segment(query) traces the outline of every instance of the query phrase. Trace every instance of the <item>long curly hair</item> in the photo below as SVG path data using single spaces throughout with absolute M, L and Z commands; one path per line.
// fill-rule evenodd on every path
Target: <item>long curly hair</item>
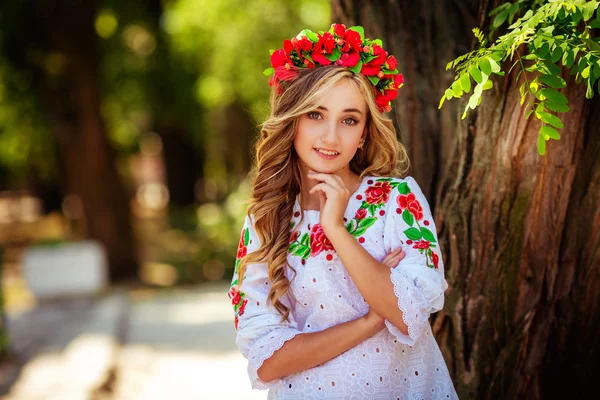
M 296 197 L 300 192 L 302 177 L 298 157 L 293 144 L 299 117 L 315 109 L 319 98 L 343 79 L 353 83 L 363 96 L 367 104 L 367 133 L 363 149 L 357 152 L 349 164 L 350 169 L 362 179 L 365 175 L 401 177 L 408 170 L 409 162 L 405 147 L 398 141 L 393 122 L 380 113 L 374 99 L 373 86 L 364 75 L 354 73 L 344 67 L 332 66 L 301 70 L 293 80 L 281 82 L 282 94 L 272 89 L 270 98 L 271 114 L 261 127 L 261 132 L 255 146 L 256 162 L 251 173 L 253 184 L 247 214 L 254 217 L 254 228 L 260 240 L 260 247 L 242 258 L 238 266 L 238 286 L 242 283 L 247 264 L 267 262 L 268 276 L 271 283 L 268 300 L 282 316 L 282 321 L 288 320 L 290 309 L 282 300 L 290 291 L 290 282 L 285 273 L 287 267 L 292 268 L 287 261 L 290 233 L 290 222 Z

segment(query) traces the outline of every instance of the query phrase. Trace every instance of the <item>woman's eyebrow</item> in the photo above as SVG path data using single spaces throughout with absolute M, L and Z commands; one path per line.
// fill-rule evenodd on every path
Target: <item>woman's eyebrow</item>
M 363 113 L 359 109 L 353 108 L 349 108 L 342 111 L 345 112 L 354 112 L 358 113 L 362 115 Z M 324 110 L 324 111 L 328 111 L 328 109 L 322 106 L 318 106 L 317 109 Z

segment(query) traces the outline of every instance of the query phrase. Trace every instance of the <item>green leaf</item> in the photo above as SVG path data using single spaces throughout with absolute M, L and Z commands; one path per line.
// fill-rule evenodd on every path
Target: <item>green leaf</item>
M 468 73 L 463 73 L 460 78 L 460 83 L 463 90 L 467 93 L 469 92 L 471 87 L 470 82 L 470 77 Z
M 589 77 L 590 71 L 590 67 L 588 64 L 587 67 L 585 67 L 581 73 L 582 78 L 587 79 Z
M 540 112 L 541 120 L 545 123 L 549 124 L 559 129 L 564 127 L 564 126 L 561 120 L 556 116 L 552 114 L 545 112 Z
M 405 229 L 404 233 L 409 239 L 414 240 L 419 240 L 422 238 L 422 234 L 420 230 L 416 228 L 410 228 L 406 230 Z
M 544 103 L 547 108 L 552 111 L 556 112 L 560 112 L 562 113 L 567 112 L 571 109 L 566 104 L 558 103 L 548 100 L 547 99 Z
M 509 14 L 508 10 L 504 10 L 497 14 L 492 23 L 492 28 L 497 28 L 503 24 L 506 20 Z
M 454 97 L 459 98 L 460 98 L 463 92 L 460 82 L 461 81 L 455 80 L 451 86 L 452 94 L 453 92 Z
M 303 29 L 305 30 L 301 31 L 299 35 L 300 37 L 305 36 L 312 42 L 318 42 L 318 35 L 310 30 L 308 29 Z
M 469 72 L 473 78 L 477 83 L 481 83 L 482 81 L 482 75 L 480 70 L 476 67 L 472 67 L 469 71 Z
M 407 209 L 405 209 L 402 214 L 402 215 L 403 220 L 408 224 L 406 225 L 412 226 L 414 222 L 414 217 L 412 213 Z
M 431 242 L 435 243 L 436 241 L 434 234 L 427 228 L 423 227 L 421 227 L 421 231 L 423 238 L 424 239 L 430 242 Z
M 263 74 L 267 76 L 269 76 L 273 74 L 274 72 L 274 68 L 272 67 L 270 68 L 268 68 L 263 71 Z
M 345 227 L 348 232 L 351 233 L 352 233 L 353 229 L 353 220 L 351 220 Z
M 593 15 L 595 10 L 597 9 L 599 4 L 600 4 L 598 1 L 589 1 L 584 5 L 582 7 L 582 13 L 584 21 L 588 21 Z
M 446 99 L 449 100 L 451 100 L 453 97 L 453 93 L 451 89 L 446 89 L 445 94 L 444 94 Z
M 359 33 L 362 40 L 364 40 L 365 36 L 364 35 L 364 28 L 361 26 L 353 26 L 349 28 L 348 29 L 348 30 L 352 30 L 357 32 Z
M 542 125 L 541 129 L 540 130 L 540 135 L 545 135 L 544 139 L 546 136 L 553 139 L 558 140 L 560 139 L 560 135 L 557 130 L 547 125 Z
M 475 109 L 477 106 L 478 102 L 480 98 L 475 92 L 469 99 L 468 105 L 471 109 Z
M 373 85 L 375 86 L 379 83 L 380 79 L 379 77 L 375 76 L 368 76 L 368 78 Z
M 537 145 L 538 149 L 538 153 L 541 155 L 544 155 L 546 151 L 546 142 L 544 137 L 540 134 L 538 137 L 538 141 Z
M 374 224 L 377 220 L 377 218 L 372 217 L 368 217 L 361 220 L 360 220 L 359 224 L 357 228 L 353 233 L 354 236 L 360 236 L 364 234 L 368 228 Z
M 250 238 L 250 233 L 249 229 L 246 229 L 244 235 L 244 246 L 248 246 Z
M 445 100 L 446 100 L 445 96 L 442 96 L 439 103 L 438 108 L 439 109 L 441 109 Z
M 564 79 L 562 77 L 554 75 L 543 75 L 543 73 L 540 77 L 540 81 L 546 85 L 553 88 L 562 88 L 566 87 L 566 83 Z
M 567 104 L 568 102 L 567 98 L 561 93 L 553 89 L 549 88 L 544 88 L 538 92 L 546 98 L 556 103 Z
M 330 61 L 334 62 L 338 60 L 341 56 L 341 50 L 337 47 L 336 46 L 333 50 L 332 54 L 325 54 L 324 56 Z
M 593 83 L 592 85 L 588 79 L 587 83 L 586 96 L 587 99 L 592 99 L 594 94 L 593 89 Z
M 354 67 L 348 68 L 348 69 L 356 74 L 359 74 L 362 68 L 363 63 L 361 62 L 363 61 L 359 61 Z
M 556 63 L 561 58 L 563 53 L 563 49 L 559 46 L 557 45 L 554 49 L 551 54 L 551 61 L 552 63 Z
M 406 195 L 410 193 L 411 192 L 409 187 L 407 183 L 405 182 L 403 182 L 398 185 L 398 190 L 400 194 Z
M 493 81 L 491 80 L 489 80 L 485 82 L 483 86 L 483 90 L 488 90 L 492 88 L 493 86 Z
M 482 58 L 479 62 L 479 64 L 478 64 L 481 71 L 485 74 L 489 76 L 491 73 L 491 66 L 490 62 L 488 58 Z
M 494 73 L 498 73 L 501 69 L 500 65 L 499 65 L 494 59 L 490 58 L 488 59 L 491 67 L 491 71 Z
M 560 75 L 562 69 L 555 64 L 547 60 L 542 61 L 542 62 L 549 72 L 553 75 Z

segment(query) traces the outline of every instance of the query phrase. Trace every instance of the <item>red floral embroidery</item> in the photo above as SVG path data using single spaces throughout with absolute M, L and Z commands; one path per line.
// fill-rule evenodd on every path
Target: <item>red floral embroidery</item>
M 240 241 L 238 246 L 237 257 L 238 260 L 245 256 L 247 253 L 247 248 L 245 244 L 246 230 L 248 229 L 244 228 L 241 234 Z
M 290 238 L 289 243 L 292 243 L 296 241 L 299 235 L 299 231 L 297 231 L 293 233 Z
M 435 269 L 438 269 L 439 258 L 437 254 L 433 252 L 432 253 L 432 261 L 434 265 Z
M 312 227 L 310 235 L 310 243 L 311 251 L 310 255 L 313 256 L 317 255 L 323 251 L 334 250 L 334 248 L 322 229 L 321 225 L 318 223 Z
M 410 193 L 407 195 L 399 195 L 396 200 L 400 208 L 404 209 L 408 209 L 418 222 L 420 220 L 423 218 L 423 210 L 421 205 L 418 200 L 416 200 L 414 193 Z
M 388 181 L 377 181 L 374 185 L 367 188 L 365 192 L 366 196 L 367 196 L 366 201 L 369 204 L 377 204 L 386 203 L 392 190 L 392 187 Z
M 430 242 L 429 242 L 425 240 L 419 240 L 413 244 L 413 248 L 418 249 L 428 249 L 430 246 Z M 407 242 L 408 244 L 408 241 Z
M 236 330 L 238 329 L 238 317 L 243 315 L 248 300 L 244 298 L 246 294 L 241 291 L 237 288 L 234 283 L 230 288 L 228 295 L 232 302 L 235 314 L 234 323 Z
M 355 215 L 355 219 L 359 220 L 364 219 L 367 215 L 367 210 L 362 208 L 358 210 Z

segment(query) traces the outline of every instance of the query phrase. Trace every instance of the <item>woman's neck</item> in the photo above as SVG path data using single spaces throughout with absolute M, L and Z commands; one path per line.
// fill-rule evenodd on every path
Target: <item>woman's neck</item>
M 315 192 L 312 194 L 308 193 L 314 186 L 320 183 L 318 180 L 308 178 L 308 169 L 303 169 L 302 183 L 301 186 L 301 203 L 300 205 L 303 210 L 320 210 L 320 205 L 319 192 Z M 338 175 L 342 180 L 350 192 L 353 193 L 360 187 L 361 181 L 358 175 L 353 172 L 348 168 L 343 169 L 332 174 Z

